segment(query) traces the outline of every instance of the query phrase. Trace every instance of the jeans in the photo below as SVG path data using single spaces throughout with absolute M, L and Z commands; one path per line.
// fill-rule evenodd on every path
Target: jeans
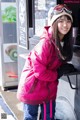
M 38 112 L 39 105 L 33 105 L 25 104 L 25 102 L 23 108 L 24 116 L 24 120 L 37 120 Z M 46 103 L 46 120 L 54 120 L 55 108 L 55 102 L 52 102 L 52 113 L 53 117 L 54 118 L 50 119 L 50 103 Z M 42 104 L 40 105 L 41 111 L 41 120 L 44 120 L 44 105 Z

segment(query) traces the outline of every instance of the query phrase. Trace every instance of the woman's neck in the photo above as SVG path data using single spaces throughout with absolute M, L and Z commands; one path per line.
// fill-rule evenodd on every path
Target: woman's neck
M 62 41 L 64 37 L 64 35 L 59 33 L 60 42 L 61 41 Z

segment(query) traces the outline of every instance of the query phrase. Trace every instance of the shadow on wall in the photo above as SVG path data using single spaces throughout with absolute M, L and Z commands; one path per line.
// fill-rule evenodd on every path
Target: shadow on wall
M 66 120 L 77 120 L 77 118 L 75 110 L 74 100 L 76 92 L 75 90 L 71 89 L 70 85 L 69 84 L 67 78 L 66 80 L 67 77 L 62 78 L 64 79 L 59 79 L 58 94 L 57 93 L 56 106 L 56 111 L 55 115 L 57 119 Z M 80 120 L 79 118 L 78 120 Z
M 80 120 L 80 76 L 77 78 L 79 78 L 78 83 L 78 94 L 77 92 L 75 93 L 74 106 L 75 111 L 77 116 L 77 120 Z

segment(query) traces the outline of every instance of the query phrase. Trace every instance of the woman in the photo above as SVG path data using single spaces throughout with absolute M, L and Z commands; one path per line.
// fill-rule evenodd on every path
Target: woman
M 51 9 L 49 22 L 50 26 L 46 26 L 44 29 L 44 32 L 39 43 L 37 44 L 27 57 L 25 65 L 22 72 L 19 84 L 17 93 L 17 97 L 20 101 L 24 103 L 24 120 L 37 120 L 38 109 L 39 105 L 41 106 L 41 110 L 42 120 L 54 120 L 55 108 L 55 103 L 57 91 L 58 80 L 63 74 L 67 72 L 70 72 L 75 69 L 74 68 L 73 65 L 69 64 L 66 64 L 66 62 L 71 60 L 72 56 L 72 37 L 71 39 L 72 25 L 73 19 L 71 13 L 72 13 L 65 4 L 61 4 L 63 5 L 58 5 Z M 68 69 L 63 69 L 66 68 Z

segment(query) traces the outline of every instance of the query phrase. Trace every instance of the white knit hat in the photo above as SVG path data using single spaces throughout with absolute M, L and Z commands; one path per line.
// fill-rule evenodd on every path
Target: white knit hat
M 48 25 L 52 25 L 53 24 L 55 20 L 64 15 L 66 15 L 70 17 L 72 22 L 73 22 L 73 19 L 71 13 L 70 14 L 71 10 L 70 12 L 67 8 L 63 7 L 61 11 L 57 11 L 57 9 L 55 12 L 55 6 L 54 8 L 52 7 L 51 7 L 48 13 Z M 59 6 L 59 5 L 58 4 L 58 6 Z M 57 13 L 58 12 L 60 13 Z

